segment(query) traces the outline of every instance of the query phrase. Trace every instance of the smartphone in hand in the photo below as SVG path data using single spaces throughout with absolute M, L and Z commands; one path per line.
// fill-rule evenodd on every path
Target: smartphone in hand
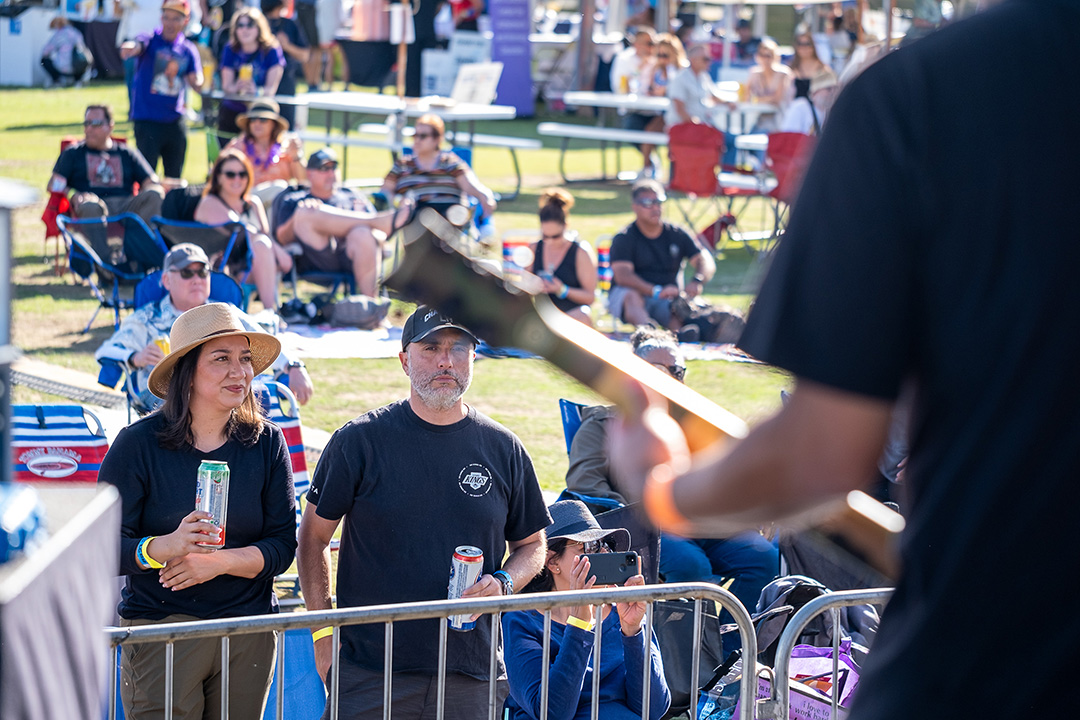
M 630 578 L 640 573 L 640 560 L 637 552 L 633 551 L 625 552 L 599 553 L 585 555 L 590 563 L 590 575 L 596 578 L 594 586 L 611 585 L 622 585 Z

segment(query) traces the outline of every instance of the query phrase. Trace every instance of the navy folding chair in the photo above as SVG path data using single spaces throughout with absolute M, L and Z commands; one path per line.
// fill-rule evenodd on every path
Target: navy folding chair
M 132 301 L 121 297 L 120 285 L 133 285 L 140 281 L 153 269 L 160 268 L 167 250 L 141 218 L 131 212 L 96 218 L 73 218 L 63 215 L 57 216 L 57 225 L 68 249 L 68 265 L 73 274 L 88 285 L 99 304 L 83 331 L 87 333 L 102 308 L 112 309 L 114 314 L 114 328 L 119 326 L 120 310 L 133 308 Z

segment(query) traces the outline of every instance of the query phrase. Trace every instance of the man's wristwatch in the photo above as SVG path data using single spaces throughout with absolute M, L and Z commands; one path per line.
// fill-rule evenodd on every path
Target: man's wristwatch
M 502 594 L 505 596 L 513 595 L 514 585 L 512 577 L 505 570 L 499 570 L 492 573 L 492 576 L 499 581 L 502 587 Z

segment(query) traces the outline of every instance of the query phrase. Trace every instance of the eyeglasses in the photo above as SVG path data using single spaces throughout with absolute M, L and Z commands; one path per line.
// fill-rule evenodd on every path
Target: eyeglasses
M 83 125 L 85 127 L 92 127 L 96 128 L 101 127 L 108 125 L 108 122 L 105 120 L 84 120 Z
M 183 280 L 188 280 L 197 275 L 201 279 L 209 278 L 210 270 L 204 266 L 198 269 L 185 268 L 181 269 L 171 269 L 170 272 L 178 273 Z
M 238 29 L 253 28 L 257 25 L 253 22 L 239 22 L 234 26 Z
M 337 168 L 337 163 L 335 162 L 333 163 L 326 163 L 320 166 L 316 167 L 308 167 L 309 172 L 312 171 L 335 171 Z
M 659 53 L 659 51 L 656 55 L 657 58 L 663 60 L 670 59 L 671 55 L 667 53 Z
M 230 180 L 240 178 L 246 179 L 249 176 L 246 170 L 235 171 L 229 170 L 223 170 L 220 174 Z
M 664 201 L 658 198 L 642 198 L 633 202 L 647 209 L 649 209 L 663 205 Z
M 425 139 L 438 137 L 435 133 L 414 133 L 414 139 Z
M 803 41 L 798 41 L 794 44 L 798 47 L 810 47 L 814 45 L 812 41 L 801 40 Z
M 673 378 L 680 382 L 684 381 L 686 370 L 686 366 L 674 365 L 667 365 L 660 363 L 652 362 L 651 364 L 670 373 Z

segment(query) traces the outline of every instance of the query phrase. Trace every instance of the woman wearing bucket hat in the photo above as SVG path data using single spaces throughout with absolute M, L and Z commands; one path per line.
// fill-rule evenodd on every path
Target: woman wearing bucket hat
M 303 161 L 303 150 L 301 141 L 295 134 L 287 132 L 288 126 L 276 102 L 268 99 L 253 101 L 251 109 L 236 118 L 241 134 L 229 142 L 225 149 L 237 149 L 247 156 L 254 170 L 254 192 L 260 196 L 266 206 L 271 204 L 273 197 L 267 198 L 264 194 L 268 188 L 277 188 L 273 196 L 288 187 L 292 181 L 302 182 L 307 179 Z
M 177 319 L 171 333 L 171 350 L 150 374 L 149 389 L 166 401 L 161 409 L 122 430 L 101 465 L 100 479 L 118 487 L 122 501 L 120 573 L 127 577 L 119 609 L 122 627 L 254 615 L 278 612 L 272 579 L 290 566 L 295 554 L 295 505 L 288 448 L 280 429 L 264 420 L 251 390 L 252 377 L 271 365 L 281 347 L 274 336 L 245 329 L 234 306 L 215 302 L 188 310 Z M 218 638 L 178 641 L 174 647 L 173 712 L 175 717 L 202 717 L 203 707 L 215 714 L 222 671 Z M 228 665 L 230 718 L 261 719 L 274 663 L 274 635 L 265 633 L 232 637 Z M 126 718 L 162 717 L 166 683 L 165 644 L 123 645 L 121 665 L 121 694 Z M 221 534 L 206 513 L 194 511 L 198 468 L 206 460 L 228 463 L 230 503 Z M 221 549 L 208 547 L 221 539 Z
M 650 707 L 646 717 L 656 720 L 664 715 L 670 704 L 670 694 L 665 679 L 660 652 L 655 635 L 646 641 L 643 628 L 646 603 L 619 603 L 614 613 L 609 606 L 603 606 L 595 619 L 592 605 L 551 610 L 550 664 L 548 694 L 548 717 L 554 720 L 590 718 L 593 686 L 592 663 L 595 621 L 602 623 L 599 702 L 599 716 L 606 719 L 642 718 L 642 672 L 646 650 L 651 653 Z M 552 522 L 547 529 L 547 558 L 541 573 L 521 592 L 569 591 L 593 587 L 595 581 L 586 553 L 627 551 L 631 543 L 627 529 L 602 529 L 586 506 L 578 500 L 564 500 L 549 506 Z M 544 658 L 543 643 L 544 615 L 531 610 L 506 613 L 503 617 L 504 653 L 510 696 L 507 700 L 511 720 L 540 719 L 540 698 Z M 626 586 L 645 584 L 640 573 L 627 581 Z

